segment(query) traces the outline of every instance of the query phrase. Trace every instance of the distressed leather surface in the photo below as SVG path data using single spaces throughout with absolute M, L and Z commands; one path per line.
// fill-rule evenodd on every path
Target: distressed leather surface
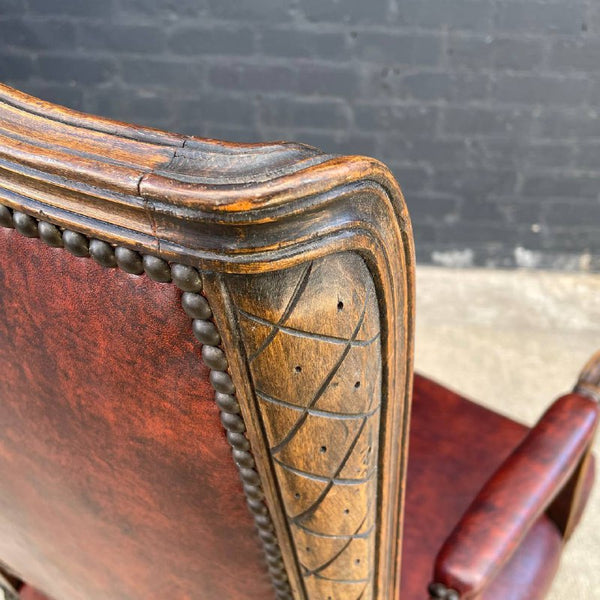
M 0 229 L 0 542 L 0 557 L 26 581 L 58 600 L 268 599 L 274 597 L 254 528 L 208 382 L 208 376 L 175 287 L 99 266 L 90 258 L 76 258 L 63 249 L 50 249 L 36 239 L 28 239 L 10 230 Z
M 403 544 L 402 599 L 415 600 L 427 598 L 427 585 L 432 579 L 434 560 L 444 541 L 485 482 L 528 432 L 527 428 L 480 406 L 423 377 L 416 375 L 415 380 L 412 410 L 404 537 Z M 532 529 L 515 555 L 478 600 L 537 600 L 544 597 L 555 573 L 562 547 L 562 539 L 555 524 L 543 516 Z

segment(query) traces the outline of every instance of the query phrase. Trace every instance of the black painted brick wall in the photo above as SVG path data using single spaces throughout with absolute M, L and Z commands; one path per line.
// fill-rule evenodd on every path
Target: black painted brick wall
M 291 139 L 316 145 L 331 152 L 372 154 L 390 165 L 404 189 L 415 227 L 419 261 L 450 265 L 525 266 L 600 270 L 600 2 L 593 0 L 0 0 L 0 79 L 33 94 L 86 111 L 188 133 L 242 141 Z

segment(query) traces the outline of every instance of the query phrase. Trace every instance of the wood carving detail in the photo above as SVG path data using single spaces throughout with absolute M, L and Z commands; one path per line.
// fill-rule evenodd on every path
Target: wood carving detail
M 356 253 L 343 253 L 323 258 L 282 271 L 252 276 L 230 276 L 228 285 L 236 312 L 264 432 L 307 597 L 312 600 L 367 600 L 374 597 L 377 525 L 377 470 L 380 432 L 381 375 L 380 319 L 374 285 L 365 263 Z
M 269 570 L 278 593 L 300 599 L 393 598 L 400 596 L 400 561 L 412 367 L 414 260 L 410 222 L 400 189 L 388 169 L 373 158 L 323 155 L 313 148 L 289 143 L 235 144 L 178 135 L 98 118 L 46 103 L 0 84 L 0 201 L 6 207 L 0 221 L 8 219 L 23 235 L 40 237 L 47 245 L 63 245 L 77 256 L 91 255 L 99 264 L 166 282 L 165 263 L 198 268 L 227 357 L 231 382 L 224 383 L 225 371 L 219 366 L 210 377 L 223 387 L 235 388 L 237 405 L 217 389 L 228 426 L 239 427 L 235 414 L 243 417 L 257 473 L 241 468 L 241 474 L 264 489 L 264 496 L 248 498 L 267 553 Z M 334 494 L 357 492 L 351 504 L 364 510 L 374 527 L 326 533 L 339 525 Z M 215 331 L 203 317 L 193 330 L 209 342 L 203 358 L 218 361 Z M 327 543 L 336 550 L 317 564 L 317 547 L 306 542 L 305 528 L 313 527 L 324 557 Z M 327 489 L 316 511 L 293 491 L 298 482 L 317 499 Z M 299 417 L 303 422 L 284 444 L 282 431 Z M 272 338 L 248 369 L 246 359 L 268 337 Z M 364 582 L 341 579 L 353 559 L 352 578 L 358 573 Z M 257 294 L 247 302 L 236 308 L 235 301 L 246 292 Z M 298 299 L 288 312 L 286 306 L 298 284 Z M 323 431 L 328 433 L 330 443 L 312 443 Z M 282 445 L 276 456 L 285 466 L 271 458 L 270 447 Z M 370 435 L 372 451 L 359 463 Z M 348 513 L 340 523 L 352 523 L 355 513 Z M 353 395 L 340 393 L 358 383 Z M 361 376 L 352 381 L 351 364 Z M 343 444 L 356 438 L 352 452 Z M 366 480 L 361 483 L 343 481 L 354 477 Z

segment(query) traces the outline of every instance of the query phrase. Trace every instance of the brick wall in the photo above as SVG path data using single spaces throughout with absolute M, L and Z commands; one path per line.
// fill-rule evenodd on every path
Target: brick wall
M 193 134 L 243 141 L 287 138 L 317 145 L 328 151 L 374 155 L 390 165 L 405 191 L 415 228 L 419 261 L 450 265 L 525 266 L 600 270 L 600 2 L 593 0 L 0 0 L 0 79 L 33 94 L 86 111 Z

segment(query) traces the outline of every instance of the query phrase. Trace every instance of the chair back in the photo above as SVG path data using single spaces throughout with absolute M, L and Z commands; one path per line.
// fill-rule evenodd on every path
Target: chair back
M 0 560 L 7 570 L 58 600 L 191 598 L 249 600 L 258 598 L 347 599 L 393 598 L 398 596 L 403 492 L 412 369 L 413 254 L 410 224 L 399 188 L 385 166 L 369 158 L 328 156 L 310 147 L 286 143 L 241 145 L 176 135 L 84 115 L 0 86 L 0 389 Z

